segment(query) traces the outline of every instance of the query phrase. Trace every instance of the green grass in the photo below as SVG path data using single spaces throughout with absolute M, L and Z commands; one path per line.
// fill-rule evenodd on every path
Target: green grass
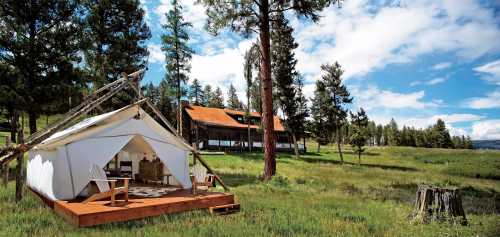
M 308 153 L 298 161 L 289 154 L 279 154 L 277 162 L 278 176 L 268 183 L 263 183 L 259 180 L 263 167 L 262 155 L 257 153 L 221 155 L 205 155 L 206 159 L 232 189 L 242 207 L 242 211 L 233 215 L 211 217 L 204 210 L 172 215 L 166 215 L 139 220 L 80 229 L 73 228 L 47 208 L 36 198 L 28 192 L 24 200 L 16 205 L 14 201 L 14 183 L 10 182 L 7 189 L 0 186 L 0 236 L 221 236 L 497 236 L 500 232 L 500 152 L 487 151 L 426 149 L 399 147 L 369 148 L 366 155 L 362 157 L 362 166 L 357 165 L 357 159 L 347 147 L 344 166 L 338 163 L 338 154 L 333 147 L 324 147 L 320 153 Z M 463 203 L 469 222 L 468 226 L 452 225 L 444 223 L 409 224 L 416 190 L 418 184 L 431 184 L 443 186 L 457 186 L 463 189 Z M 314 144 L 309 144 L 310 150 L 315 150 Z

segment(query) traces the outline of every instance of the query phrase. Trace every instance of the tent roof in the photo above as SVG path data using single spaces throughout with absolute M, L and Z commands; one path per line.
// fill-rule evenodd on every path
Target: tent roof
M 110 112 L 85 119 L 66 129 L 58 132 L 48 138 L 35 147 L 35 149 L 50 149 L 89 137 L 111 127 L 118 126 L 124 122 L 133 118 L 139 113 L 142 121 L 158 135 L 172 141 L 173 139 L 175 145 L 185 150 L 191 149 L 181 141 L 182 140 L 171 133 L 158 123 L 138 105 L 130 105 L 120 109 Z M 135 131 L 135 129 L 129 128 Z

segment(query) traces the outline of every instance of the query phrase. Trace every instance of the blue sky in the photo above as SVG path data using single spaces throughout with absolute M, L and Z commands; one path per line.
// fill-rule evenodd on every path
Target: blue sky
M 378 123 L 386 123 L 393 117 L 399 124 L 422 128 L 431 125 L 439 118 L 444 119 L 453 135 L 470 135 L 475 139 L 500 139 L 500 1 L 456 0 L 439 1 L 435 0 L 411 0 L 389 1 L 347 0 L 341 8 L 331 7 L 323 10 L 321 21 L 317 24 L 296 18 L 292 13 L 288 17 L 295 30 L 294 35 L 300 46 L 296 51 L 298 62 L 297 69 L 306 77 L 305 94 L 312 97 L 315 82 L 321 75 L 320 64 L 338 61 L 345 70 L 345 82 L 355 99 L 351 109 L 362 107 L 367 110 L 370 118 Z M 217 36 L 211 35 L 203 29 L 206 19 L 203 6 L 194 4 L 195 0 L 183 0 L 185 18 L 193 24 L 190 43 L 196 53 L 193 57 L 190 77 L 199 79 L 202 83 L 221 87 L 225 92 L 231 82 L 237 89 L 242 100 L 245 87 L 243 76 L 243 55 L 255 40 L 255 36 L 246 39 L 227 31 Z M 164 56 L 160 49 L 161 25 L 165 20 L 164 14 L 170 7 L 169 0 L 143 0 L 142 4 L 153 36 L 148 45 L 150 53 L 148 70 L 143 81 L 158 84 L 164 77 Z

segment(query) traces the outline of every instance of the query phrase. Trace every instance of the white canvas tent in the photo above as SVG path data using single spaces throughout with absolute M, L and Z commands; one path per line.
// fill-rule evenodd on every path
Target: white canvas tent
M 188 156 L 190 149 L 182 140 L 164 128 L 137 105 L 132 105 L 115 111 L 86 119 L 67 129 L 54 134 L 29 151 L 29 159 L 27 167 L 27 185 L 34 190 L 52 200 L 66 200 L 73 199 L 84 192 L 85 187 L 90 183 L 89 172 L 92 165 L 96 164 L 102 168 L 117 154 L 121 151 L 140 153 L 155 153 L 162 161 L 176 182 L 186 189 L 192 188 L 189 175 Z

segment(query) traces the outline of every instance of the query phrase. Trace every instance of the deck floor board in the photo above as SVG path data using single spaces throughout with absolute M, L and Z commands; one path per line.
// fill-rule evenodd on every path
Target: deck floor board
M 138 219 L 152 216 L 189 211 L 197 209 L 207 209 L 210 207 L 231 204 L 235 203 L 234 194 L 219 192 L 202 192 L 195 195 L 191 194 L 188 190 L 179 190 L 158 198 L 145 198 L 133 196 L 128 197 L 130 202 L 126 203 L 118 197 L 116 206 L 110 206 L 109 200 L 91 202 L 86 204 L 81 203 L 81 200 L 61 201 L 53 201 L 53 208 L 56 213 L 61 216 L 71 224 L 78 227 L 85 227 L 108 223 Z

